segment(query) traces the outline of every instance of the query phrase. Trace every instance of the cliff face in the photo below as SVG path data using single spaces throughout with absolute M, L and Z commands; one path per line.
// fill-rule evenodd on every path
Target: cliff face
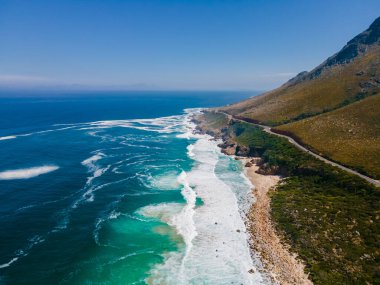
M 346 44 L 339 52 L 334 55 L 330 57 L 323 63 L 309 73 L 305 74 L 304 79 L 312 79 L 316 77 L 322 73 L 324 69 L 336 65 L 343 65 L 349 63 L 353 61 L 359 56 L 364 54 L 373 46 L 380 44 L 380 17 L 373 22 L 369 28 L 355 37 Z
M 368 158 L 357 165 L 355 157 L 376 154 L 380 154 L 380 108 L 377 99 L 369 100 L 370 97 L 380 97 L 380 16 L 371 24 L 369 28 L 352 39 L 338 52 L 309 72 L 302 72 L 277 89 L 221 109 L 226 112 L 255 120 L 287 131 L 298 137 L 316 150 L 338 161 L 362 171 L 374 177 L 380 177 L 380 166 L 375 165 Z M 359 103 L 360 112 L 368 116 L 358 116 L 354 104 Z M 325 141 L 330 145 L 327 150 Z M 340 134 L 345 133 L 344 138 Z M 353 154 L 348 156 L 349 152 Z
M 380 19 L 379 17 L 368 29 L 351 40 L 337 53 L 309 72 L 302 72 L 279 88 L 236 104 L 222 108 L 224 111 L 255 119 L 267 124 L 278 125 L 295 121 L 323 113 L 343 106 L 379 92 L 380 88 Z

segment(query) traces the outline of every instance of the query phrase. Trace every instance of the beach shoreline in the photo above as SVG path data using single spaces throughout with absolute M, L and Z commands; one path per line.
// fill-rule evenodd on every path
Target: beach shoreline
M 308 285 L 313 284 L 305 272 L 305 266 L 290 249 L 290 247 L 280 235 L 277 230 L 272 220 L 270 207 L 271 199 L 269 195 L 270 191 L 275 191 L 276 185 L 281 182 L 281 177 L 277 175 L 273 175 L 272 169 L 260 169 L 260 162 L 263 160 L 259 157 L 250 157 L 248 150 L 238 145 L 219 126 L 210 125 L 207 119 L 203 116 L 192 117 L 194 122 L 197 126 L 197 130 L 201 133 L 206 133 L 217 139 L 221 139 L 223 143 L 219 145 L 221 152 L 238 160 L 240 160 L 243 166 L 243 172 L 246 177 L 252 184 L 252 195 L 254 198 L 246 215 L 246 226 L 249 237 L 248 241 L 253 255 L 258 255 L 265 271 L 275 284 L 282 284 L 286 285 L 303 284 Z M 229 120 L 224 125 L 229 125 Z
M 252 250 L 260 256 L 264 267 L 274 282 L 281 284 L 312 284 L 304 270 L 304 265 L 301 261 L 297 259 L 296 255 L 290 252 L 289 247 L 281 239 L 276 230 L 271 218 L 270 209 L 270 202 L 269 191 L 275 191 L 275 187 L 281 180 L 280 176 L 274 175 L 265 175 L 257 173 L 259 167 L 256 163 L 260 158 L 239 157 L 244 167 L 244 173 L 253 185 L 252 191 L 255 201 L 253 202 L 247 215 L 247 227 L 250 237 L 249 242 Z

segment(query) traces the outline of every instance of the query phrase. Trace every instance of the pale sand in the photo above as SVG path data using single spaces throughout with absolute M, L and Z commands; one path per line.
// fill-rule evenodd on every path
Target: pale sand
M 256 201 L 250 208 L 248 215 L 247 227 L 251 236 L 250 244 L 253 249 L 261 255 L 264 266 L 270 273 L 273 279 L 280 284 L 287 284 L 291 285 L 300 284 L 313 284 L 304 272 L 304 265 L 289 250 L 289 246 L 285 245 L 278 235 L 271 220 L 270 211 L 270 198 L 268 195 L 269 190 L 279 182 L 280 177 L 273 175 L 263 175 L 256 173 L 258 165 L 253 165 L 250 167 L 245 167 L 245 173 L 254 186 L 253 191 Z M 252 159 L 250 157 L 241 159 L 244 164 Z

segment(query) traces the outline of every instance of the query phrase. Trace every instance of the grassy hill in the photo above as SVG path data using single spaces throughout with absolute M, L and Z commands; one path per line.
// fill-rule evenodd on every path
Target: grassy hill
M 219 113 L 209 112 L 200 117 L 202 130 L 224 138 L 224 147 L 233 143 L 239 145 L 239 149 L 244 148 L 248 150 L 247 156 L 261 156 L 260 173 L 268 173 L 281 174 L 284 178 L 277 186 L 275 191 L 271 191 L 271 216 L 281 240 L 290 246 L 290 250 L 298 255 L 306 265 L 306 270 L 314 284 L 318 285 L 351 284 L 380 284 L 380 191 L 359 177 L 327 164 L 300 150 L 285 139 L 267 133 L 260 128 L 250 124 L 221 117 Z M 367 99 L 374 101 L 378 100 L 378 95 Z
M 380 93 L 337 110 L 281 126 L 276 128 L 290 132 L 300 137 L 303 143 L 310 146 L 315 150 L 335 160 L 360 170 L 377 179 L 380 179 L 380 118 L 379 114 L 380 106 Z
M 256 120 L 265 124 L 290 132 L 312 148 L 333 159 L 375 177 L 380 178 L 379 149 L 380 133 L 379 129 L 380 111 L 378 107 L 380 90 L 380 16 L 368 29 L 347 43 L 343 49 L 309 72 L 302 72 L 277 89 L 235 104 L 221 108 L 224 112 Z

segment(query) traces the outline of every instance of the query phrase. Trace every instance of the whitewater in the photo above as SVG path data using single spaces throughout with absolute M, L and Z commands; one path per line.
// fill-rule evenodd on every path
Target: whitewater
M 64 279 L 59 279 L 61 284 L 83 284 L 83 282 L 119 284 L 263 284 L 271 284 L 259 259 L 249 246 L 249 236 L 245 224 L 245 214 L 252 202 L 251 185 L 242 173 L 240 162 L 221 153 L 216 141 L 210 136 L 197 133 L 192 118 L 202 109 L 185 109 L 184 114 L 150 119 L 108 120 L 90 122 L 53 125 L 48 130 L 11 135 L 0 138 L 4 143 L 13 141 L 28 144 L 29 140 L 45 142 L 57 141 L 74 150 L 71 158 L 66 157 L 69 152 L 63 152 L 62 157 L 51 157 L 50 162 L 45 164 L 34 159 L 36 165 L 23 168 L 11 168 L 0 171 L 0 180 L 7 182 L 24 181 L 36 189 L 57 189 L 56 197 L 50 194 L 20 205 L 2 217 L 12 219 L 49 213 L 45 227 L 31 233 L 1 260 L 0 265 L 0 282 L 2 275 L 9 276 L 7 270 L 23 270 L 23 263 L 28 264 L 28 258 L 46 255 L 64 240 L 68 250 L 60 248 L 62 255 L 72 259 Z M 64 182 L 70 174 L 79 177 L 81 182 L 69 187 L 50 184 L 59 178 Z M 90 244 L 84 256 L 69 257 L 81 237 L 81 244 Z M 39 264 L 40 269 L 49 265 Z M 61 266 L 58 259 L 57 268 Z M 55 150 L 60 148 L 54 144 Z
M 140 210 L 141 215 L 158 217 L 170 225 L 176 228 L 178 233 L 183 237 L 186 245 L 182 252 L 176 252 L 165 255 L 165 263 L 157 265 L 151 272 L 151 276 L 147 280 L 149 284 L 269 284 L 268 278 L 256 270 L 262 267 L 260 261 L 250 250 L 248 242 L 249 237 L 244 222 L 246 205 L 251 202 L 250 195 L 251 186 L 248 180 L 239 176 L 241 202 L 239 206 L 238 198 L 231 187 L 221 180 L 216 173 L 216 168 L 221 159 L 226 157 L 217 146 L 218 142 L 208 135 L 196 134 L 195 127 L 190 118 L 201 110 L 196 110 L 186 110 L 187 114 L 183 121 L 187 132 L 176 137 L 197 140 L 189 145 L 187 155 L 196 163 L 188 173 L 182 172 L 178 179 L 183 186 L 182 194 L 187 202 L 182 209 L 178 211 L 178 205 L 160 204 L 153 206 L 148 206 Z M 201 199 L 203 203 L 201 207 L 196 207 L 196 197 Z

